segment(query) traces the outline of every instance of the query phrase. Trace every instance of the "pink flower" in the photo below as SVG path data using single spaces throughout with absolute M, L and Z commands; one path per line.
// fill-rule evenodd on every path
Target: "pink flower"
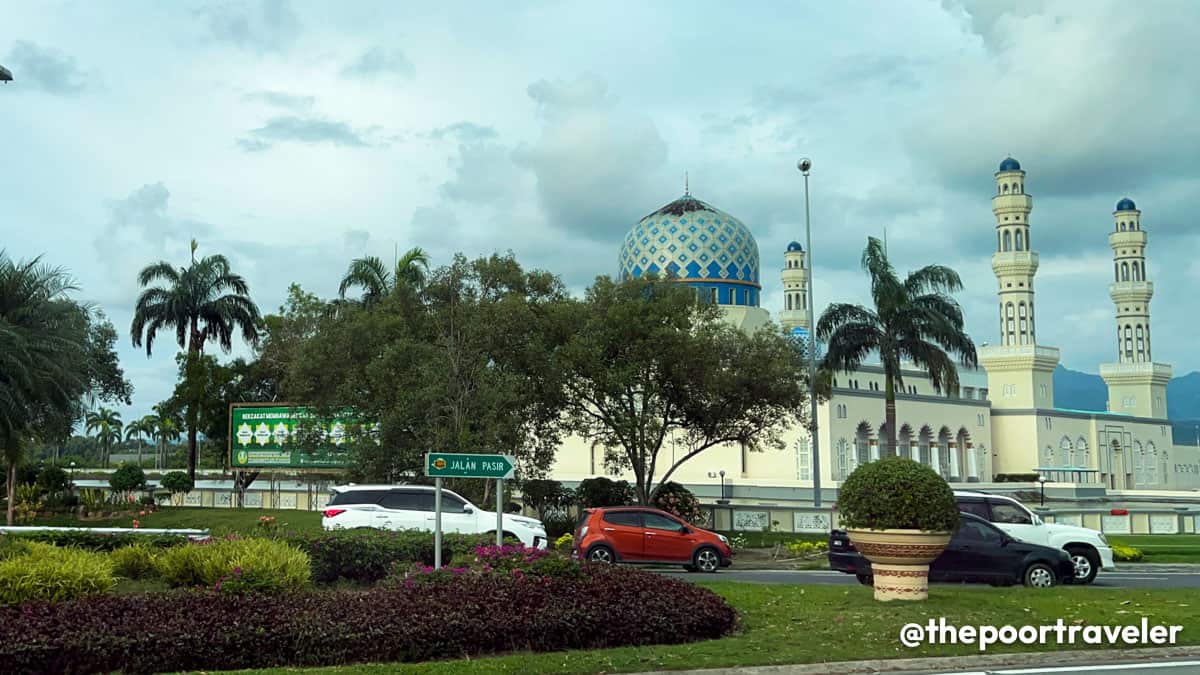
M 139 512 L 139 517 L 145 517 L 146 515 L 146 510 L 145 512 L 144 510 Z

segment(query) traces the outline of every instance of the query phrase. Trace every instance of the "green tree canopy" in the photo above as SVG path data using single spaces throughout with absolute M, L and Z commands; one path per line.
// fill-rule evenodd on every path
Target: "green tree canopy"
M 573 333 L 564 346 L 551 354 L 554 368 L 563 374 L 569 426 L 587 438 L 600 441 L 609 451 L 607 462 L 633 470 L 638 503 L 649 504 L 657 483 L 667 481 L 682 464 L 716 445 L 738 444 L 751 450 L 783 446 L 781 434 L 793 422 L 803 421 L 807 371 L 803 356 L 793 342 L 770 328 L 748 335 L 724 321 L 717 305 L 697 302 L 691 289 L 673 281 L 649 278 L 619 283 L 600 276 L 582 301 L 571 302 L 567 322 Z M 662 461 L 660 452 L 672 438 L 682 450 L 677 459 Z
M 960 277 L 953 269 L 939 265 L 930 265 L 910 273 L 901 281 L 890 262 L 880 240 L 870 236 L 860 262 L 869 275 L 874 309 L 843 303 L 832 304 L 823 313 L 817 325 L 817 339 L 828 344 L 822 367 L 830 371 L 854 372 L 870 354 L 878 354 L 885 374 L 885 411 L 886 445 L 882 456 L 894 456 L 896 445 L 896 391 L 904 387 L 901 363 L 907 360 L 927 372 L 934 389 L 957 395 L 959 382 L 956 364 L 972 368 L 978 365 L 975 346 L 965 330 L 962 310 L 950 294 L 963 289 Z

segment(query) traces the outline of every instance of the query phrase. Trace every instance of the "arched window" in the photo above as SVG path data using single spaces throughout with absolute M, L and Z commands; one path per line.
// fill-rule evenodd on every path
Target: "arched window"
M 1003 233 L 1003 243 L 1002 250 L 1006 252 L 1011 250 L 1011 232 L 1006 229 Z
M 1115 282 L 1120 280 L 1119 265 L 1117 262 L 1114 262 L 1114 278 Z
M 793 295 L 789 292 L 785 297 L 785 308 L 789 311 L 793 309 Z
M 1007 184 L 1003 184 L 1003 193 L 1007 194 L 1009 191 L 1009 185 Z
M 1141 274 L 1139 264 L 1136 260 L 1131 264 L 1132 270 L 1132 281 L 1141 281 Z
M 1122 262 L 1121 265 L 1121 281 L 1129 281 L 1130 276 L 1128 263 Z
M 1140 486 L 1146 483 L 1144 449 L 1142 445 L 1139 441 L 1134 441 L 1133 448 L 1134 481 L 1136 486 Z
M 1023 246 L 1023 233 L 1019 228 L 1015 233 L 1015 250 L 1020 251 L 1025 250 Z
M 1076 466 L 1073 445 L 1070 439 L 1064 436 L 1060 443 L 1060 449 L 1061 453 L 1060 460 L 1062 466 L 1069 467 Z
M 1156 447 L 1152 441 L 1146 444 L 1148 484 L 1157 484 L 1159 481 L 1158 465 L 1159 459 Z
M 937 441 L 937 452 L 938 472 L 945 478 L 950 476 L 950 451 L 951 433 L 946 427 L 942 427 L 939 433 Z
M 1120 222 L 1119 225 L 1119 230 L 1122 231 L 1126 231 L 1126 223 L 1124 222 Z
M 907 425 L 903 425 L 900 429 L 897 438 L 897 452 L 900 457 L 908 458 L 912 459 L 912 429 Z
M 918 437 L 918 461 L 922 464 L 929 466 L 934 467 L 931 455 L 932 432 L 928 426 L 924 426 L 921 430 Z
M 870 452 L 870 427 L 864 421 L 857 426 L 855 441 L 855 455 L 856 463 L 860 465 L 871 461 Z
M 1087 440 L 1081 436 L 1075 441 L 1075 448 L 1076 466 L 1091 468 L 1090 455 Z
M 1040 460 L 1040 467 L 1050 467 L 1054 466 L 1055 458 L 1054 448 L 1050 445 L 1046 445 L 1043 450 Z
M 851 471 L 851 461 L 849 443 L 843 438 L 838 440 L 836 448 L 836 456 L 835 479 L 844 481 Z

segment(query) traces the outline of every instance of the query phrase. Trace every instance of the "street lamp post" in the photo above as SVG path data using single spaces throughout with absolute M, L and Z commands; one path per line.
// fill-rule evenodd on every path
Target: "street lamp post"
M 807 348 L 809 360 L 810 435 L 810 445 L 812 460 L 813 486 L 813 507 L 820 507 L 822 502 L 821 488 L 820 453 L 817 413 L 816 380 L 816 327 L 815 306 L 813 300 L 813 265 L 809 200 L 809 177 L 812 161 L 808 158 L 801 158 L 797 165 L 804 178 L 806 243 L 806 273 L 807 301 L 809 317 L 809 331 Z
M 1045 490 L 1046 477 L 1043 475 L 1039 475 L 1038 481 L 1040 485 L 1040 506 L 1044 506 Z
M 723 504 L 728 503 L 726 497 L 725 484 L 724 480 L 726 472 L 723 469 L 719 471 L 719 475 L 721 480 L 720 497 L 717 502 Z

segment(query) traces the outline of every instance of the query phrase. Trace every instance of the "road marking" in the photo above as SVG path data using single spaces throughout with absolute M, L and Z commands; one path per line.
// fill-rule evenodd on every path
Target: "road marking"
M 1082 666 L 1089 672 L 1138 669 L 1191 667 L 1200 666 L 1200 661 L 1174 661 L 1152 663 L 1134 662 L 1123 664 L 1097 665 L 1080 665 L 1068 667 L 1050 667 L 1017 669 L 995 670 L 990 672 L 996 675 L 1015 675 L 1024 674 L 1047 673 L 1080 672 Z

